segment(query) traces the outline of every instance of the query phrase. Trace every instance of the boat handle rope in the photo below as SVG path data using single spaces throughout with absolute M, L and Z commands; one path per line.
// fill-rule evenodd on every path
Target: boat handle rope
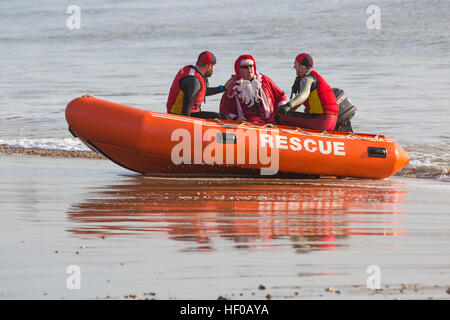
M 344 136 L 340 135 L 334 135 L 326 131 L 321 132 L 320 134 L 308 132 L 298 127 L 295 128 L 295 130 L 287 130 L 280 128 L 275 125 L 271 124 L 266 124 L 262 126 L 258 126 L 248 122 L 242 122 L 238 125 L 230 125 L 223 123 L 219 118 L 215 118 L 216 123 L 226 128 L 238 129 L 244 126 L 249 126 L 255 128 L 273 128 L 277 129 L 281 132 L 286 133 L 292 133 L 292 131 L 303 134 L 307 135 L 316 136 L 326 136 L 336 138 L 356 139 L 360 140 L 379 141 L 380 139 L 379 135 L 375 135 L 374 137 L 370 138 L 362 137 L 352 132 Z

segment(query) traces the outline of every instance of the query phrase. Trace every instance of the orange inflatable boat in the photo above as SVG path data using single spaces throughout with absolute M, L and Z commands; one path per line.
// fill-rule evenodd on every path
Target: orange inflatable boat
M 213 119 L 207 120 L 177 115 L 142 110 L 106 101 L 90 96 L 83 96 L 70 102 L 66 109 L 66 117 L 71 133 L 92 149 L 102 154 L 117 164 L 136 172 L 155 175 L 212 176 L 248 176 L 281 175 L 285 177 L 295 177 L 299 174 L 326 176 L 370 178 L 385 178 L 393 175 L 409 163 L 409 158 L 405 151 L 393 141 L 381 135 L 330 132 L 325 132 L 289 127 Z

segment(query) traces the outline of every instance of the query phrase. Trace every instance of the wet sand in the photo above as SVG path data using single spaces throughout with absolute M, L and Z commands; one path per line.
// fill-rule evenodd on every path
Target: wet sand
M 0 200 L 1 204 L 0 229 L 0 299 L 233 299 L 449 299 L 450 273 L 450 183 L 436 181 L 395 177 L 385 180 L 329 179 L 210 179 L 149 177 L 129 172 L 110 162 L 77 153 L 72 157 L 39 151 L 37 156 L 0 148 Z M 366 272 L 372 264 L 378 266 L 380 273 L 380 289 L 368 289 L 367 282 L 372 275 Z M 70 266 L 77 266 L 80 271 L 80 289 L 69 289 L 67 281 L 72 277 Z
M 62 158 L 73 158 L 96 159 L 106 159 L 104 156 L 98 153 L 94 152 L 75 151 L 57 150 L 40 149 L 26 148 L 12 147 L 5 145 L 0 145 L 0 156 L 18 155 L 37 156 L 43 157 Z

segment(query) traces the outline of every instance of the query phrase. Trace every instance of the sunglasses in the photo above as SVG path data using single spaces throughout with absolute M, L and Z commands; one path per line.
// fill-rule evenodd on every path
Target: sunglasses
M 240 66 L 240 68 L 245 69 L 255 68 L 254 67 L 253 65 L 242 65 L 244 66 Z

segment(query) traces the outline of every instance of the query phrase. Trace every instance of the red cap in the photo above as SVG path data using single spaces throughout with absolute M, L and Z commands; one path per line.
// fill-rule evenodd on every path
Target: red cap
M 205 51 L 201 53 L 200 54 L 198 57 L 197 62 L 205 65 L 215 65 L 216 63 L 216 59 L 214 55 L 209 51 Z
M 308 67 L 313 67 L 313 63 L 314 63 L 312 56 L 306 53 L 302 53 L 298 55 L 295 60 L 300 64 L 305 66 Z
M 243 65 L 249 65 L 253 64 L 254 68 L 254 72 L 256 73 L 256 64 L 254 58 L 250 55 L 240 55 L 235 62 L 235 72 L 239 79 L 242 78 L 240 74 L 240 66 Z

